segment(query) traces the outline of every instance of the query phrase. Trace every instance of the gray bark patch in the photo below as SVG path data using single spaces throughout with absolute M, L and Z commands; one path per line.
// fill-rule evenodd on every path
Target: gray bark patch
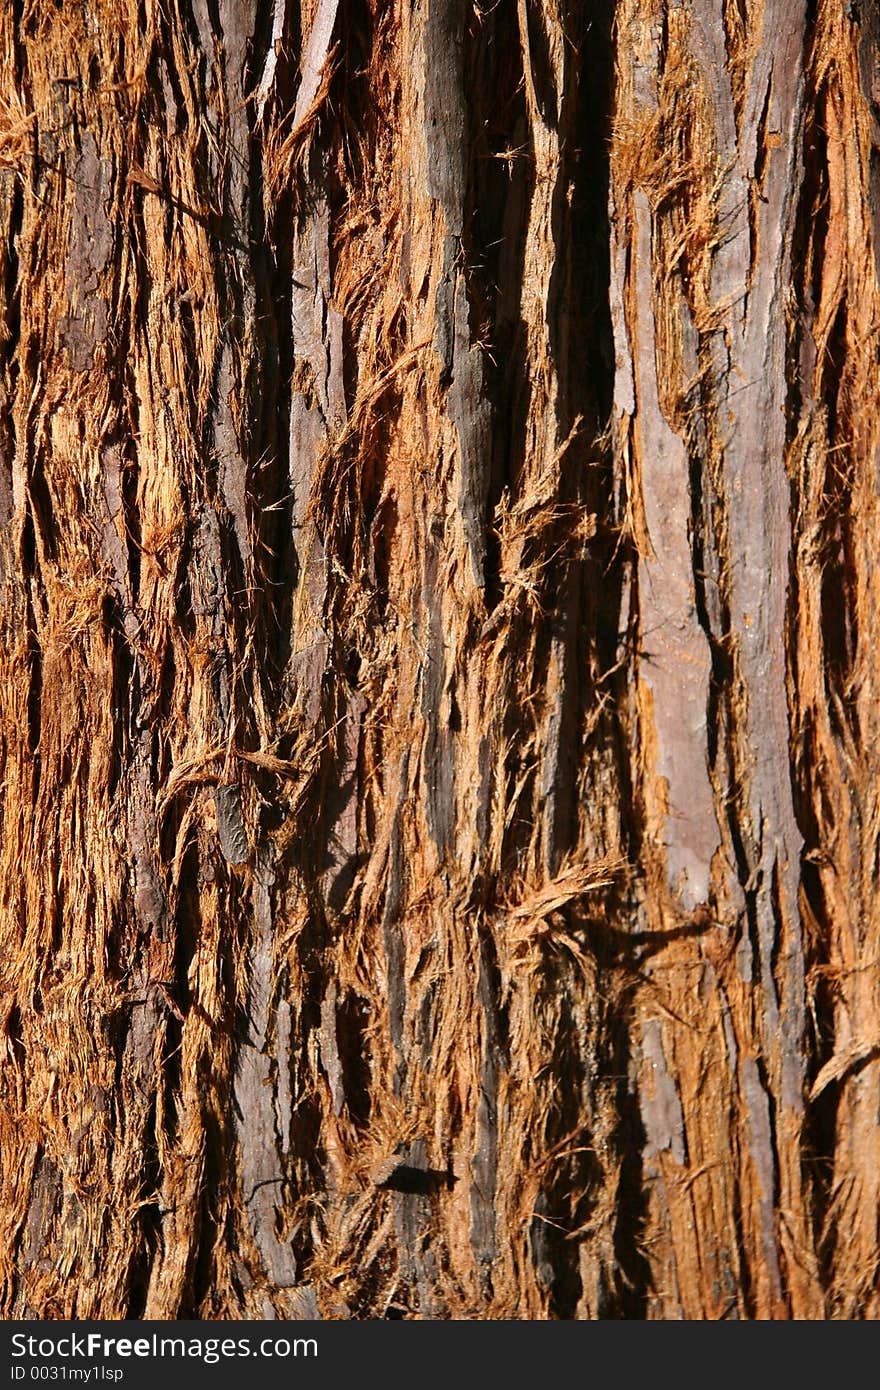
M 242 818 L 240 789 L 234 785 L 227 785 L 216 788 L 214 796 L 218 833 L 221 849 L 228 863 L 235 865 L 243 864 L 249 858 L 249 844 Z
M 109 323 L 108 305 L 98 292 L 101 277 L 110 263 L 113 251 L 113 229 L 108 214 L 111 192 L 112 165 L 109 160 L 100 158 L 94 137 L 87 131 L 83 136 L 81 153 L 74 166 L 71 177 L 74 188 L 70 241 L 65 271 L 68 308 L 59 325 L 60 340 L 67 350 L 70 364 L 77 372 L 92 368 L 96 346 L 105 340 Z

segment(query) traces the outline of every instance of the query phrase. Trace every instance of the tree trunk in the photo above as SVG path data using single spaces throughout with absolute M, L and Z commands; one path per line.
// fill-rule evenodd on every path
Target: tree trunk
M 847 1318 L 880 1315 L 880 891 L 878 443 L 880 13 L 875 0 L 274 0 L 0 1 L 0 941 L 2 945 L 2 1314 L 7 1317 Z

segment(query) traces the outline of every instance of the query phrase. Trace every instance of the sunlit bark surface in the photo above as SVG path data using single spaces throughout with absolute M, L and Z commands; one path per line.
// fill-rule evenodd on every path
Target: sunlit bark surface
M 880 860 L 878 264 L 880 28 L 876 0 L 207 0 L 0 0 L 0 1312 L 7 1317 L 855 1318 L 880 1314 Z

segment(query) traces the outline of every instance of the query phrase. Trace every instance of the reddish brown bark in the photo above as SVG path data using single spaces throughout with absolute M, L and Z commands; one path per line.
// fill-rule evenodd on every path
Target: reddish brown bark
M 514 4 L 305 0 L 301 5 L 107 0 L 51 8 L 22 0 L 0 14 L 0 769 L 2 1307 L 8 1317 L 874 1317 L 878 1310 L 878 1083 L 876 620 L 878 8 L 801 0 L 519 0 Z

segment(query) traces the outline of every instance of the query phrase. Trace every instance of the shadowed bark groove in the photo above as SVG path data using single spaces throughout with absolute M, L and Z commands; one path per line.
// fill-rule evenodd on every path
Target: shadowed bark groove
M 877 691 L 878 244 L 880 10 L 819 0 L 420 0 L 98 1 L 59 6 L 0 6 L 0 1072 L 0 1307 L 6 1317 L 854 1318 L 880 1313 Z

